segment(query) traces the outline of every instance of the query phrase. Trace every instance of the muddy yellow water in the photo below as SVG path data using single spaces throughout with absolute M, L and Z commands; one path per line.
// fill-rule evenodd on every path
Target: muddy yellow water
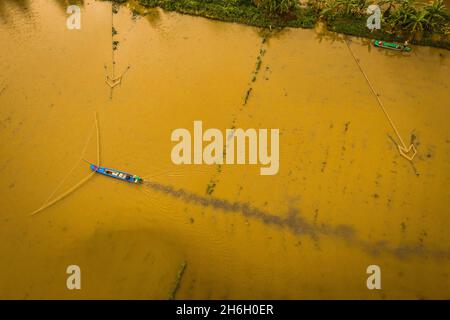
M 340 36 L 312 30 L 291 29 L 271 35 L 265 43 L 259 29 L 154 10 L 140 17 L 124 5 L 113 16 L 110 2 L 85 1 L 81 8 L 81 30 L 66 29 L 66 2 L 45 0 L 0 1 L 0 178 L 0 298 L 110 298 L 167 299 L 173 291 L 182 263 L 187 265 L 175 294 L 177 298 L 358 298 L 381 299 L 404 298 L 450 298 L 450 210 L 450 138 L 448 124 L 450 113 L 450 52 L 428 47 L 416 47 L 407 55 L 375 49 L 363 39 L 348 39 L 349 48 Z M 280 170 L 276 176 L 260 176 L 259 165 L 179 166 L 172 164 L 170 135 L 175 128 L 193 128 L 193 120 L 202 120 L 204 128 L 280 128 Z M 50 196 L 55 200 L 91 173 L 81 158 L 96 162 L 95 112 L 99 121 L 101 164 L 141 175 L 149 182 L 140 186 L 97 175 L 50 207 L 30 217 Z M 105 83 L 105 73 L 112 77 L 111 18 L 120 44 L 114 52 L 114 77 L 123 75 L 121 84 L 112 89 Z M 369 290 L 366 285 L 368 265 L 378 265 L 381 270 L 381 290 Z M 78 265 L 81 270 L 81 290 L 67 290 L 67 266 Z M 400 137 L 406 145 L 415 144 L 418 153 L 411 163 L 397 152 Z M 388 113 L 384 114 L 353 56 L 352 51 Z M 252 82 L 259 55 L 262 63 Z M 247 103 L 243 106 L 246 93 L 251 88 Z M 390 124 L 387 115 L 391 118 L 399 136 Z

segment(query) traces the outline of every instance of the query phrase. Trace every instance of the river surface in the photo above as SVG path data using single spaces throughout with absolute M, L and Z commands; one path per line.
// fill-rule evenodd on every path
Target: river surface
M 281 299 L 318 298 L 359 298 L 378 299 L 409 298 L 450 298 L 450 133 L 450 52 L 442 49 L 414 46 L 410 55 L 373 48 L 366 39 L 347 38 L 320 30 L 288 29 L 265 37 L 257 28 L 137 7 L 131 3 L 112 14 L 111 2 L 84 1 L 81 10 L 81 30 L 67 30 L 66 1 L 34 0 L 0 1 L 0 257 L 0 299 L 107 298 L 167 299 L 174 290 L 182 263 L 187 264 L 174 297 L 212 299 L 268 298 Z M 280 128 L 280 170 L 276 176 L 260 176 L 260 165 L 172 165 L 170 133 L 178 127 L 193 130 L 193 120 L 202 120 L 204 128 Z M 94 114 L 98 115 L 101 164 L 140 175 L 148 182 L 139 186 L 97 175 L 50 207 L 30 216 L 51 196 L 55 200 L 91 173 L 83 158 L 96 163 L 97 151 Z M 75 264 L 81 267 L 81 290 L 66 289 L 66 267 Z M 388 115 L 406 145 L 414 144 L 418 151 L 412 163 L 398 154 L 399 139 L 389 122 Z M 378 265 L 381 269 L 382 290 L 367 290 L 367 266 Z M 111 89 L 105 82 L 105 72 L 112 78 L 114 56 L 114 78 L 123 74 L 121 84 Z M 375 89 L 388 114 L 383 113 L 352 53 Z M 118 48 L 112 53 L 112 19 Z M 135 9 L 146 15 L 132 14 Z

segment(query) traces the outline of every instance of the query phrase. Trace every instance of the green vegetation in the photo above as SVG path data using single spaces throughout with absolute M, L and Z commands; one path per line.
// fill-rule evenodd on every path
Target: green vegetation
M 182 13 L 201 16 L 217 20 L 242 23 L 259 27 L 297 27 L 310 28 L 314 27 L 317 17 L 314 13 L 311 8 L 300 8 L 297 1 L 291 0 L 138 0 L 139 3 L 147 7 L 160 7 L 169 11 L 176 11 Z
M 383 11 L 382 24 L 381 30 L 370 31 L 366 25 L 367 17 L 366 13 L 367 7 L 373 2 L 366 0 L 317 0 L 313 5 L 314 9 L 327 24 L 329 29 L 337 32 L 347 34 L 390 41 L 410 41 L 415 44 L 430 45 L 450 49 L 449 32 L 450 34 L 450 15 L 443 4 L 443 0 L 435 0 L 432 2 L 424 5 L 420 5 L 411 0 L 383 0 L 378 2 Z
M 329 30 L 345 34 L 389 41 L 397 41 L 402 42 L 407 40 L 412 43 L 446 48 L 450 50 L 450 16 L 442 0 L 435 0 L 427 4 L 419 4 L 412 0 L 311 0 L 306 4 L 300 5 L 300 1 L 296 0 L 135 0 L 145 7 L 160 7 L 165 10 L 200 16 L 223 21 L 234 22 L 265 28 L 277 28 L 292 27 L 313 28 L 319 19 L 325 22 Z M 369 30 L 366 25 L 368 16 L 367 11 L 368 6 L 375 3 L 382 7 L 382 15 L 381 30 Z M 116 2 L 126 2 L 126 0 L 112 0 Z
M 292 0 L 253 0 L 252 2 L 255 6 L 272 15 L 282 14 L 286 14 L 292 11 L 296 8 L 298 1 Z

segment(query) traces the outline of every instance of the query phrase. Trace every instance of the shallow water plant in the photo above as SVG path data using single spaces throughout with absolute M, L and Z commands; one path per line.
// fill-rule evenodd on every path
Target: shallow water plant
M 173 300 L 175 297 L 180 285 L 181 280 L 187 266 L 187 262 L 185 261 L 183 261 L 180 266 L 180 268 L 178 272 L 175 280 L 174 285 L 172 289 L 169 294 L 169 300 Z

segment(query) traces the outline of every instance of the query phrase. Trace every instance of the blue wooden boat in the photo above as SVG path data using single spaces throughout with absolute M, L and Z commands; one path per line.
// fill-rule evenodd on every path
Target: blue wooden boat
M 101 174 L 121 180 L 132 183 L 142 183 L 143 179 L 139 176 L 128 173 L 113 169 L 103 167 L 94 165 L 95 164 L 90 164 L 90 168 L 94 171 Z

